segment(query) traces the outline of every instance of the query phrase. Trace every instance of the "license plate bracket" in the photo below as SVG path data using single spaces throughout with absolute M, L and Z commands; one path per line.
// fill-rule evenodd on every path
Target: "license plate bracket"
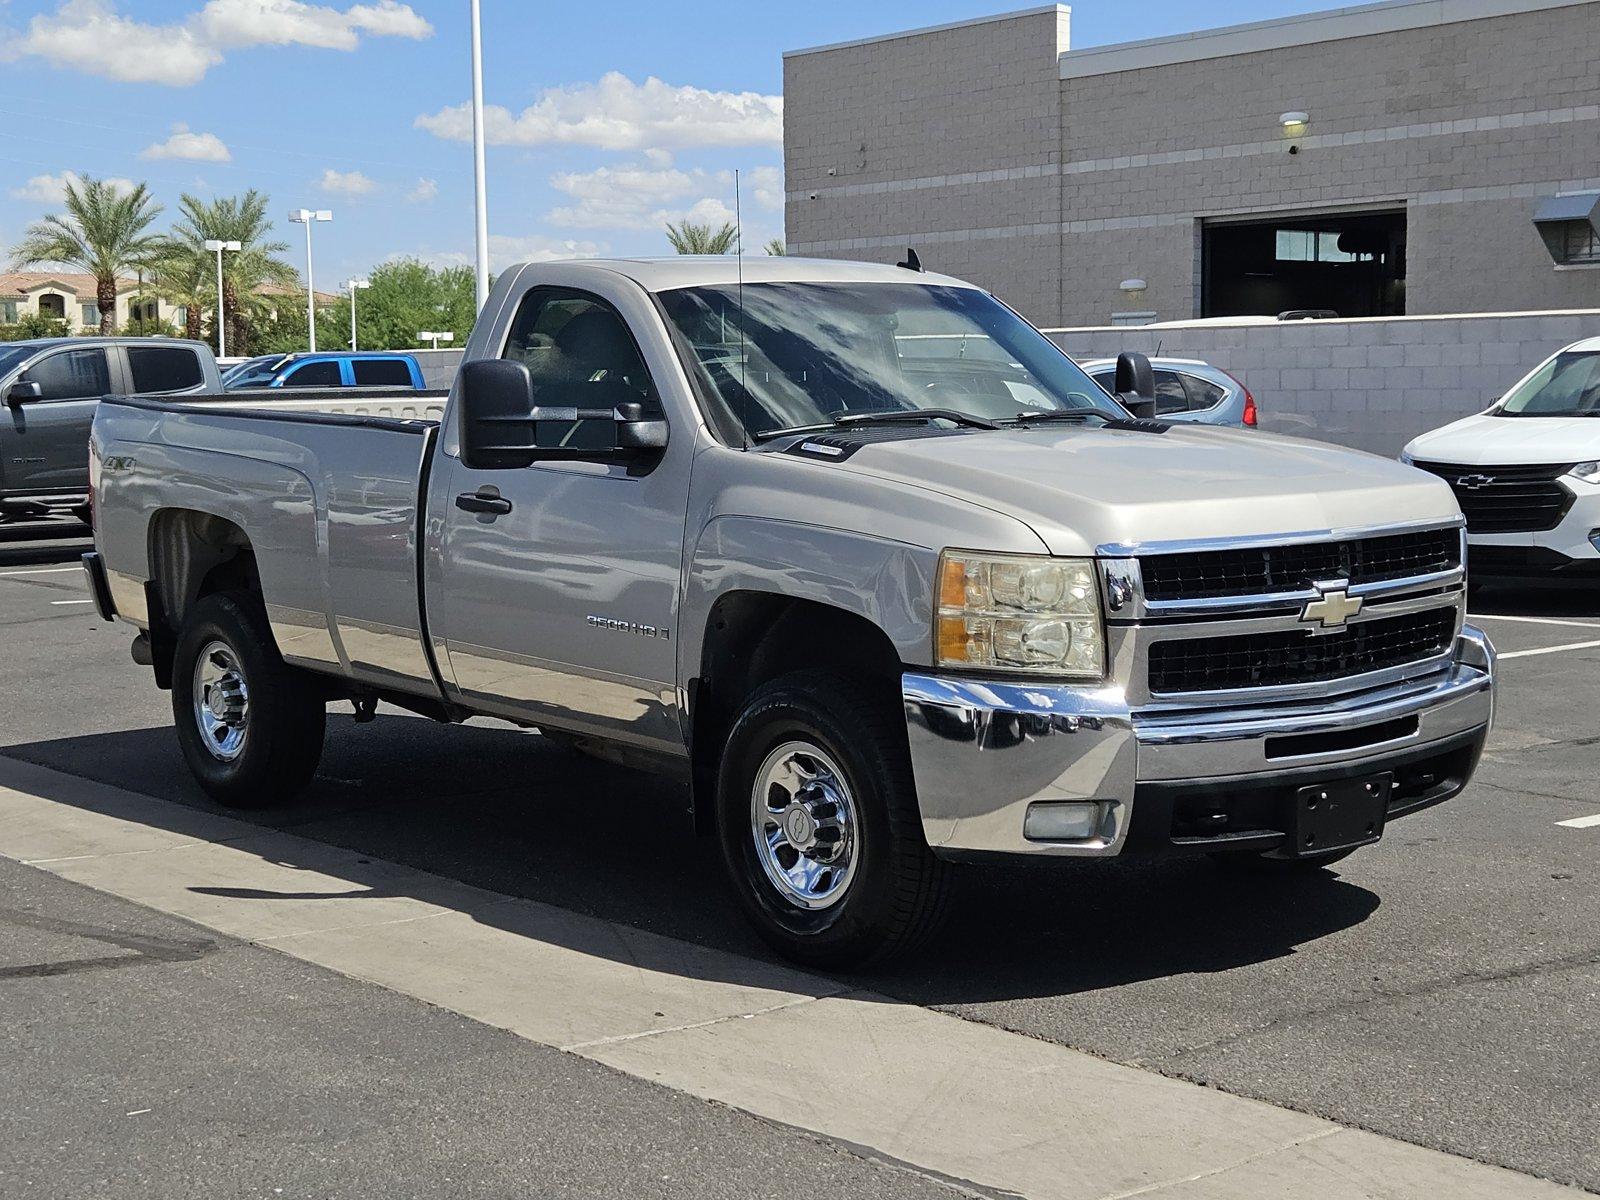
M 1282 849 L 1290 857 L 1312 857 L 1378 842 L 1383 834 L 1388 803 L 1394 780 L 1392 772 L 1365 777 L 1339 780 L 1300 788 L 1295 795 L 1290 841 Z

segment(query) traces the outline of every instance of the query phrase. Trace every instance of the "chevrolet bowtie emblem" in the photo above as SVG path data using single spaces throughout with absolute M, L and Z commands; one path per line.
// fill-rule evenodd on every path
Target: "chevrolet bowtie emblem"
M 1300 614 L 1300 622 L 1318 622 L 1322 629 L 1343 627 L 1350 618 L 1362 611 L 1363 597 L 1352 596 L 1342 587 L 1327 588 L 1317 585 L 1321 594 L 1318 599 L 1307 603 Z
M 1467 474 L 1457 478 L 1456 482 L 1457 486 L 1469 490 L 1477 490 L 1495 483 L 1495 477 L 1482 474 Z

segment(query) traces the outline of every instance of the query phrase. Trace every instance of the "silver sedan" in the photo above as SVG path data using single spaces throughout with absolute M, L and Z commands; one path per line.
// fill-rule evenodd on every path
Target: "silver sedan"
M 1257 424 L 1257 408 L 1255 400 L 1243 383 L 1225 371 L 1200 360 L 1154 356 L 1151 360 L 1156 396 L 1156 416 L 1162 420 L 1255 428 Z M 1115 359 L 1093 359 L 1081 363 L 1081 368 L 1108 392 L 1114 389 Z

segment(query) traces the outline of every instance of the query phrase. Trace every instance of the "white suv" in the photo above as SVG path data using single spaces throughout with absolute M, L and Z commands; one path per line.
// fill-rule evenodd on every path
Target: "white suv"
M 1544 361 L 1487 411 L 1417 437 L 1405 447 L 1400 459 L 1444 478 L 1451 486 L 1467 519 L 1470 563 L 1476 578 L 1516 576 L 1587 577 L 1600 583 L 1600 337 L 1572 344 Z

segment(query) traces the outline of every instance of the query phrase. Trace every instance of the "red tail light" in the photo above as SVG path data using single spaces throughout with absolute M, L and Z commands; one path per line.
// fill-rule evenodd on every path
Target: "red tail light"
M 1244 395 L 1244 406 L 1242 420 L 1244 426 L 1251 428 L 1256 428 L 1258 424 L 1258 412 L 1255 399 L 1243 382 L 1230 372 L 1225 370 L 1222 372 L 1239 385 Z

